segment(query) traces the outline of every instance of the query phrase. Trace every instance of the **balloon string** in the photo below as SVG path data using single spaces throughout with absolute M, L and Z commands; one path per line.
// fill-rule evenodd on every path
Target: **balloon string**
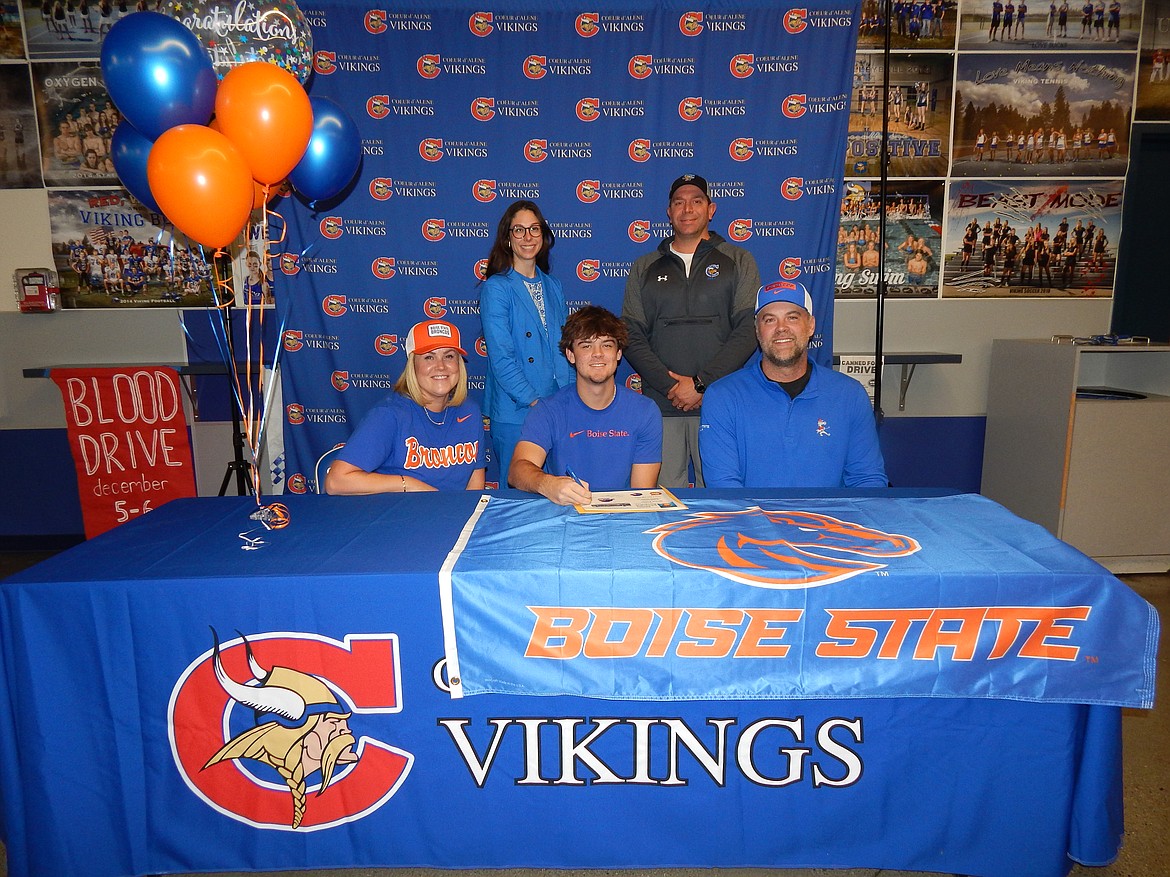
M 287 223 L 282 214 L 273 210 L 266 210 L 266 215 L 274 217 L 280 220 L 280 235 L 278 239 L 268 242 L 274 245 L 279 245 L 284 243 L 287 237 Z
M 214 306 L 222 310 L 230 307 L 234 300 L 234 291 L 228 278 L 224 277 L 219 270 L 219 257 L 228 254 L 223 248 L 217 248 L 212 255 L 212 264 L 214 279 Z
M 225 288 L 231 293 L 224 301 L 217 296 L 217 307 L 225 339 L 224 355 L 235 400 L 241 415 L 241 425 L 249 458 L 248 463 L 256 503 L 260 505 L 260 487 L 256 444 L 254 440 L 253 417 L 253 394 L 251 385 L 250 324 L 250 296 L 245 297 L 247 301 L 245 312 L 246 360 L 245 381 L 248 387 L 247 404 L 241 382 L 232 339 L 228 337 L 231 330 L 227 317 L 228 309 L 234 301 L 234 292 L 220 269 L 218 256 L 224 255 L 224 249 L 218 248 L 212 256 L 212 265 L 217 289 Z
M 267 428 L 267 421 L 276 387 L 281 347 L 279 340 L 283 333 L 287 313 L 282 320 L 277 335 L 278 341 L 270 370 L 264 369 L 264 346 L 265 340 L 263 331 L 264 307 L 259 316 L 260 333 L 259 342 L 259 362 L 261 369 L 259 388 L 261 398 L 256 437 L 257 449 L 263 441 Z M 268 209 L 268 200 L 269 184 L 264 184 L 265 197 L 261 213 L 262 245 L 261 263 L 265 272 L 264 282 L 268 284 L 275 298 L 275 287 L 270 279 L 273 275 L 272 262 L 276 258 L 272 253 L 272 245 L 283 243 L 287 234 L 287 224 L 280 214 Z M 274 216 L 281 220 L 281 235 L 274 243 L 271 239 L 270 216 Z M 271 380 L 266 380 L 266 371 L 271 375 Z

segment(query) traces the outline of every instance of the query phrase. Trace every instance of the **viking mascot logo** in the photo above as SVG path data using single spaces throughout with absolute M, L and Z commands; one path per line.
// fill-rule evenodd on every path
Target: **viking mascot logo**
M 222 648 L 213 630 L 214 648 L 192 664 L 177 684 L 172 699 L 170 730 L 175 759 L 188 786 L 211 806 L 233 818 L 260 828 L 317 830 L 359 819 L 381 806 L 397 791 L 414 762 L 411 754 L 367 737 L 356 737 L 349 723 L 370 713 L 390 713 L 400 711 L 396 636 L 349 638 L 343 643 L 303 634 L 270 634 L 265 637 L 241 638 Z M 326 671 L 345 682 L 345 692 L 331 678 L 272 662 L 273 658 Z M 344 789 L 329 796 L 326 791 L 344 785 Z M 267 660 L 256 657 L 261 648 Z

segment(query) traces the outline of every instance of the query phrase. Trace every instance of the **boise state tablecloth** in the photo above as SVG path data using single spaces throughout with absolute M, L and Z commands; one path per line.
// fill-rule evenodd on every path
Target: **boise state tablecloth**
M 1159 622 L 1155 610 L 1090 558 L 983 497 L 964 495 L 932 498 L 702 499 L 691 501 L 686 512 L 585 515 L 555 505 L 484 496 L 450 556 L 440 578 L 447 662 L 454 696 L 487 693 L 543 695 L 563 694 L 645 700 L 895 697 L 969 697 L 1152 707 Z

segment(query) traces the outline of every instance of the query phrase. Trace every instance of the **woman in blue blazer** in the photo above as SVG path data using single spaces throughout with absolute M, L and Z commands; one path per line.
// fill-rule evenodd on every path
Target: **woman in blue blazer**
M 491 436 L 502 481 L 506 479 L 511 457 L 529 408 L 537 401 L 572 383 L 573 371 L 558 348 L 562 327 L 568 316 L 560 281 L 549 274 L 549 253 L 556 239 L 536 203 L 522 199 L 510 205 L 502 216 L 489 258 L 480 298 L 480 311 L 488 359 L 483 410 L 491 420 Z

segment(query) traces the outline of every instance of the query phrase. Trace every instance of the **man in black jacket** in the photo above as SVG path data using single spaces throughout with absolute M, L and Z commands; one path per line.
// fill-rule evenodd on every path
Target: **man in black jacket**
M 704 486 L 698 444 L 699 408 L 707 385 L 742 366 L 756 348 L 753 312 L 761 275 L 752 255 L 708 229 L 717 207 L 709 198 L 706 179 L 687 173 L 671 184 L 667 212 L 674 234 L 660 243 L 656 250 L 635 260 L 627 280 L 622 315 L 631 335 L 624 356 L 641 377 L 643 393 L 657 403 L 663 415 L 663 462 L 659 483 L 667 488 L 688 486 L 688 463 L 694 463 L 695 486 Z

